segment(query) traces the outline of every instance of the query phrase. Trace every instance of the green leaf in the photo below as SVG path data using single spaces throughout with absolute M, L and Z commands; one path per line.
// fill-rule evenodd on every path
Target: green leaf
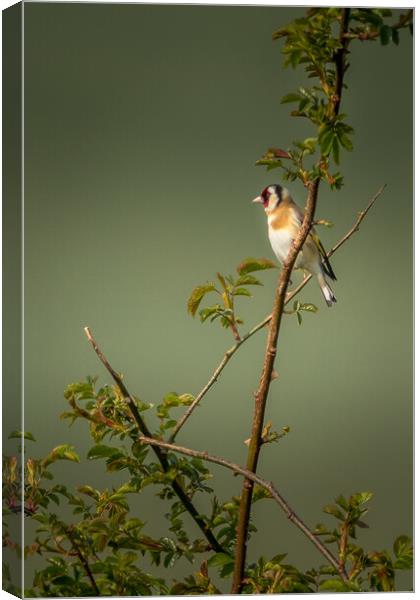
M 318 524 L 317 524 L 314 530 L 314 534 L 317 535 L 326 535 L 330 533 L 330 531 L 324 524 L 320 523 Z
M 338 136 L 334 135 L 332 143 L 332 151 L 334 160 L 337 165 L 339 164 L 340 160 L 340 147 L 338 139 Z
M 195 398 L 192 394 L 186 393 L 179 395 L 173 391 L 169 393 L 164 396 L 162 404 L 157 406 L 157 415 L 160 419 L 164 419 L 169 417 L 169 409 L 171 408 L 183 406 L 189 406 L 193 402 Z
M 392 34 L 392 30 L 390 26 L 385 24 L 380 27 L 379 33 L 380 35 L 380 41 L 382 45 L 387 45 L 389 42 Z
M 234 558 L 231 556 L 225 553 L 216 553 L 208 560 L 208 564 L 209 566 L 218 567 L 234 563 Z
M 302 143 L 303 148 L 307 150 L 311 153 L 313 153 L 315 151 L 317 142 L 318 141 L 317 138 L 309 137 L 311 138 L 306 138 Z
M 79 492 L 89 496 L 90 497 L 94 498 L 95 500 L 99 500 L 100 496 L 100 492 L 92 487 L 88 485 L 82 485 L 84 486 L 79 486 L 77 489 Z
M 80 458 L 75 451 L 73 446 L 67 445 L 60 445 L 55 448 L 46 456 L 42 462 L 44 467 L 55 462 L 59 460 L 67 460 L 75 462 L 80 462 Z
M 268 172 L 269 171 L 283 166 L 281 161 L 276 159 L 277 160 L 267 159 L 263 158 L 256 161 L 255 165 L 258 166 L 266 166 Z
M 32 433 L 28 432 L 15 430 L 9 434 L 8 439 L 21 439 L 23 438 L 27 440 L 33 441 L 35 442 L 36 440 Z
M 253 276 L 248 274 L 249 275 L 244 275 L 239 277 L 236 282 L 237 287 L 238 286 L 249 285 L 256 285 L 261 286 L 263 285 L 257 278 Z
M 354 523 L 359 527 L 365 529 L 369 528 L 369 525 L 366 523 L 360 520 L 358 520 Z
M 320 574 L 325 575 L 337 575 L 337 569 L 330 565 L 324 565 L 320 567 L 319 572 Z
M 117 448 L 99 444 L 92 447 L 89 451 L 87 455 L 87 459 L 95 459 L 113 457 L 116 455 L 123 455 L 123 453 Z
M 268 172 L 275 169 L 279 168 L 283 166 L 281 161 L 279 160 L 275 160 L 277 161 L 271 161 L 268 165 L 267 163 L 266 168 Z
M 319 586 L 319 590 L 322 591 L 329 591 L 344 592 L 349 590 L 349 588 L 342 580 L 338 579 L 330 579 L 323 581 Z
M 405 535 L 402 535 L 395 539 L 393 546 L 394 553 L 397 557 L 406 553 L 412 549 L 412 543 L 411 538 Z
M 131 449 L 133 456 L 137 459 L 142 462 L 145 458 L 148 453 L 150 446 L 145 445 L 140 442 L 141 441 L 137 441 L 132 444 Z
M 274 268 L 278 267 L 273 261 L 263 258 L 248 258 L 238 265 L 237 270 L 238 274 L 242 276 L 252 272 Z
M 396 560 L 393 565 L 395 569 L 402 570 L 411 570 L 413 567 L 413 556 L 404 556 L 406 557 L 401 557 Z
M 227 291 L 227 285 L 225 279 L 222 274 L 220 274 L 219 272 L 216 274 L 219 281 L 222 286 L 223 290 Z
M 198 308 L 204 296 L 208 293 L 216 289 L 214 283 L 207 283 L 207 284 L 195 287 L 188 300 L 187 307 L 188 312 L 194 317 Z
M 185 393 L 178 396 L 181 405 L 185 406 L 189 406 L 195 399 L 195 398 L 192 394 L 186 393 Z
M 282 563 L 285 558 L 287 557 L 287 553 L 282 553 L 274 556 L 270 561 L 270 563 L 273 563 L 278 564 Z
M 299 310 L 301 311 L 305 311 L 315 313 L 318 311 L 318 307 L 315 305 L 311 303 L 300 303 L 299 306 Z
M 70 586 L 75 584 L 76 583 L 74 579 L 67 575 L 59 575 L 59 576 L 52 578 L 52 583 L 53 581 L 54 585 L 61 586 Z
M 394 542 L 393 547 L 394 553 L 397 559 L 394 563 L 394 568 L 406 570 L 407 569 L 412 569 L 413 565 L 413 547 L 412 542 L 410 537 L 404 535 L 400 535 Z
M 219 316 L 221 316 L 221 312 L 223 311 L 222 307 L 219 305 L 215 305 L 215 306 L 204 308 L 199 311 L 199 314 L 201 322 L 205 322 L 208 318 L 214 315 Z
M 302 323 L 302 316 L 299 311 L 296 311 L 297 321 L 298 319 L 298 324 L 301 325 Z
M 301 101 L 302 99 L 301 95 L 294 93 L 291 93 L 287 94 L 281 98 L 281 103 L 284 104 L 294 102 Z
M 344 148 L 349 151 L 353 151 L 353 144 L 350 138 L 344 133 L 342 129 L 338 129 L 338 137 L 339 141 Z
M 118 488 L 117 492 L 120 494 L 135 493 L 139 491 L 139 487 L 129 482 L 127 482 Z
M 324 125 L 320 128 L 318 137 L 318 141 L 323 155 L 328 155 L 332 148 L 333 140 L 335 135 L 334 131 L 331 126 Z
M 252 295 L 250 291 L 243 287 L 237 287 L 234 292 L 234 296 L 246 296 L 251 297 Z
M 399 45 L 399 33 L 398 29 L 394 28 L 392 28 L 392 40 L 395 45 Z
M 344 515 L 336 505 L 328 505 L 323 508 L 323 512 L 324 512 L 333 516 L 340 520 L 344 521 L 345 519 Z
M 366 503 L 371 500 L 373 496 L 373 492 L 362 492 L 351 495 L 350 500 L 350 505 L 353 506 L 359 506 Z

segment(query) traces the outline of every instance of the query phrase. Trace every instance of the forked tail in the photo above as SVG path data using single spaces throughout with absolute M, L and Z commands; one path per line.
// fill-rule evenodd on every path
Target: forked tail
M 331 307 L 335 302 L 336 304 L 337 300 L 332 289 L 328 283 L 327 282 L 323 274 L 324 273 L 319 273 L 318 276 L 318 281 L 322 292 L 326 302 L 329 307 Z

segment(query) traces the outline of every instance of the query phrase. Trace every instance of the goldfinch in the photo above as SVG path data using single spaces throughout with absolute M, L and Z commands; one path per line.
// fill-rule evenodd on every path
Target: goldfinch
M 262 203 L 267 217 L 269 239 L 274 253 L 280 262 L 285 262 L 291 244 L 296 237 L 303 220 L 303 213 L 293 200 L 288 190 L 277 183 L 266 187 L 252 202 Z M 307 271 L 316 277 L 327 305 L 330 306 L 337 301 L 333 291 L 327 281 L 326 276 L 335 281 L 336 277 L 329 261 L 325 250 L 314 228 L 312 228 L 296 260 L 294 268 Z

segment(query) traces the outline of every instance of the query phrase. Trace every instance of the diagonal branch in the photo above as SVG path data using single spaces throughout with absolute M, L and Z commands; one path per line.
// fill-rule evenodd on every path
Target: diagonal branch
M 164 449 L 200 459 L 217 464 L 243 476 L 248 480 L 259 485 L 268 491 L 271 496 L 287 516 L 287 518 L 303 532 L 330 563 L 336 569 L 343 581 L 348 582 L 348 577 L 344 567 L 333 555 L 328 549 L 293 510 L 285 499 L 277 490 L 272 483 L 260 477 L 251 471 L 243 468 L 238 465 L 220 457 L 204 452 L 168 443 L 152 438 L 141 436 L 140 441 L 145 444 L 159 447 Z
M 121 392 L 128 405 L 134 420 L 140 432 L 145 436 L 152 438 L 153 436 L 141 415 L 137 407 L 135 400 L 128 390 L 121 377 L 112 367 L 102 352 L 92 335 L 89 327 L 85 327 L 84 330 L 87 337 L 98 357 L 110 374 Z M 171 484 L 174 491 L 184 506 L 187 511 L 192 517 L 215 552 L 224 552 L 223 548 L 216 539 L 203 518 L 197 510 L 191 500 L 187 495 L 179 481 L 175 479 Z M 169 467 L 167 456 L 165 452 L 157 446 L 152 447 L 162 467 L 163 471 L 168 471 Z
M 180 430 L 189 418 L 202 399 L 216 382 L 219 376 L 231 358 L 244 342 L 254 335 L 258 331 L 268 324 L 271 318 L 271 315 L 262 322 L 258 324 L 248 332 L 241 337 L 230 349 L 226 351 L 221 362 L 215 370 L 210 379 L 202 389 L 185 412 L 180 418 L 175 426 L 169 439 L 169 442 L 173 442 Z
M 174 441 L 179 432 L 203 398 L 215 383 L 222 372 L 232 357 L 243 344 L 256 333 L 261 330 L 270 323 L 271 317 L 271 313 L 245 334 L 238 342 L 225 352 L 222 360 L 217 367 L 209 380 L 196 397 L 192 404 L 188 408 L 178 421 L 169 439 L 170 444 Z M 365 209 L 359 213 L 357 218 L 354 224 L 346 234 L 335 244 L 327 254 L 329 258 L 351 237 L 358 231 L 360 225 L 375 202 L 384 191 L 386 184 L 384 184 L 371 198 Z M 305 287 L 312 277 L 309 273 L 295 289 L 288 293 L 285 302 L 285 306 Z

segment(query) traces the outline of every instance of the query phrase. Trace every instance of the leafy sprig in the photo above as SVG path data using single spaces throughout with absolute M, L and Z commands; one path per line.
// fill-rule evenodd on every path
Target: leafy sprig
M 276 30 L 273 35 L 273 39 L 283 41 L 284 64 L 293 68 L 303 67 L 308 77 L 317 81 L 310 87 L 299 87 L 296 91 L 288 93 L 281 98 L 282 104 L 295 104 L 290 116 L 308 119 L 316 129 L 312 138 L 293 142 L 293 146 L 284 150 L 271 148 L 255 163 L 260 166 L 265 166 L 269 170 L 279 168 L 283 170 L 283 179 L 290 180 L 300 179 L 306 187 L 314 179 L 321 178 L 333 189 L 340 189 L 343 184 L 343 175 L 339 172 L 332 172 L 332 162 L 339 166 L 341 150 L 353 151 L 353 143 L 351 137 L 354 132 L 344 113 L 339 113 L 337 109 L 340 100 L 337 96 L 340 80 L 349 65 L 346 58 L 348 45 L 354 40 L 369 41 L 379 40 L 383 46 L 391 42 L 398 46 L 400 29 L 408 28 L 412 34 L 413 24 L 413 11 L 409 10 L 401 16 L 397 22 L 390 23 L 394 13 L 388 9 L 352 9 L 348 11 L 345 34 L 335 33 L 340 32 L 344 16 L 341 8 L 311 8 L 305 17 L 296 20 L 286 27 Z M 318 152 L 318 159 L 314 164 L 308 164 L 307 158 Z
M 236 269 L 238 276 L 217 274 L 218 285 L 212 282 L 208 282 L 193 289 L 188 300 L 187 307 L 188 312 L 194 317 L 198 311 L 199 316 L 202 323 L 208 320 L 211 322 L 218 320 L 224 328 L 230 328 L 234 335 L 235 339 L 240 340 L 241 338 L 238 328 L 239 325 L 244 323 L 243 319 L 237 316 L 235 310 L 235 299 L 240 296 L 249 297 L 253 296 L 248 286 L 261 286 L 264 284 L 256 277 L 252 273 L 269 269 L 276 268 L 276 264 L 266 258 L 247 258 L 238 265 Z M 220 298 L 221 302 L 199 309 L 204 298 L 211 293 L 215 293 Z

